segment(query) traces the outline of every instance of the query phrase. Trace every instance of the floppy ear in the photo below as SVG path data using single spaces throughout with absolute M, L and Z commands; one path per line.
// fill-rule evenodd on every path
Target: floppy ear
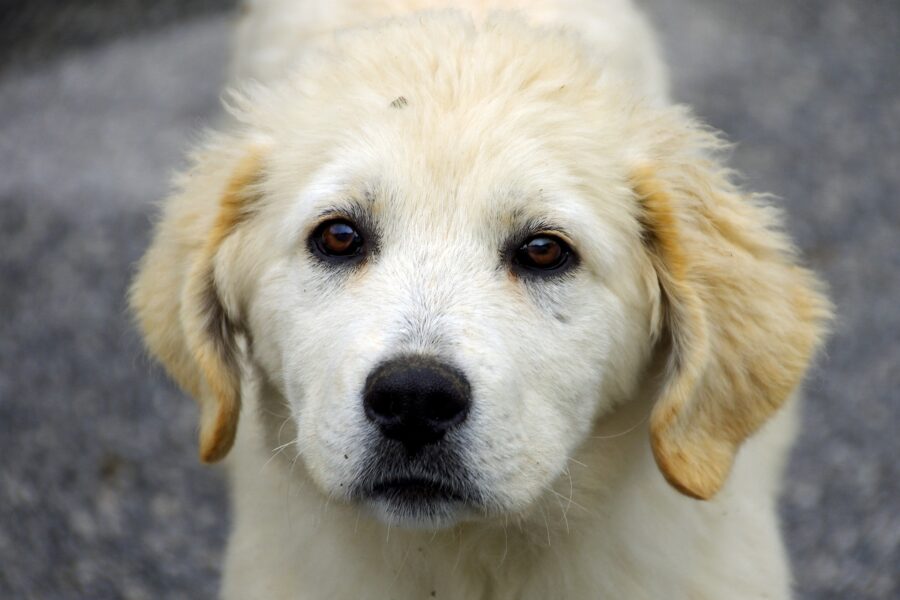
M 693 155 L 673 164 L 645 166 L 633 173 L 633 184 L 641 204 L 645 238 L 663 296 L 666 350 L 668 354 L 663 384 L 650 419 L 651 445 L 657 464 L 669 483 L 683 494 L 700 499 L 710 499 L 725 482 L 740 444 L 752 434 L 788 399 L 801 380 L 815 351 L 821 345 L 831 309 L 814 275 L 798 265 L 791 244 L 777 226 L 778 215 L 756 197 L 739 193 L 728 179 L 728 174 L 711 160 Z
M 167 200 L 151 246 L 143 258 L 130 291 L 130 302 L 150 351 L 163 365 L 176 382 L 201 404 L 200 437 L 200 459 L 205 462 L 216 462 L 226 455 L 234 441 L 240 408 L 240 370 L 235 336 L 239 333 L 240 323 L 236 307 L 224 305 L 217 281 L 217 255 L 223 242 L 248 215 L 255 192 L 254 184 L 260 175 L 261 150 L 254 149 L 240 157 L 228 157 L 214 151 L 205 157 L 183 180 L 182 191 Z

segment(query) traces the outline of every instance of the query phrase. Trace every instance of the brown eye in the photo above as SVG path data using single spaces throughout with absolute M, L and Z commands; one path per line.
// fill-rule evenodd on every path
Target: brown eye
M 337 219 L 324 222 L 315 230 L 311 239 L 313 248 L 322 255 L 327 257 L 348 259 L 360 255 L 363 247 L 363 238 L 351 222 L 341 219 Z
M 515 253 L 514 260 L 519 267 L 532 271 L 557 271 L 566 266 L 572 253 L 570 247 L 562 240 L 554 236 L 546 234 L 541 234 L 532 237 L 525 241 Z

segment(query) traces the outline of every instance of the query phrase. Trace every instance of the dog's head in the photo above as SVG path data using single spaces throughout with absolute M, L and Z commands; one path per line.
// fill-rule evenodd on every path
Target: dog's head
M 627 85 L 605 80 L 574 40 L 502 20 L 479 27 L 447 15 L 348 34 L 288 82 L 252 93 L 240 102 L 237 127 L 210 140 L 167 208 L 131 295 L 150 348 L 202 406 L 201 457 L 213 462 L 228 453 L 237 427 L 243 364 L 253 367 L 291 414 L 286 424 L 306 472 L 327 495 L 366 504 L 387 521 L 441 526 L 469 516 L 517 513 L 540 498 L 602 416 L 644 389 L 657 395 L 649 426 L 654 456 L 667 480 L 687 495 L 708 499 L 724 484 L 737 448 L 791 395 L 819 342 L 828 307 L 812 275 L 798 266 L 770 208 L 735 189 L 714 157 L 719 142 L 678 109 L 653 108 L 630 96 Z

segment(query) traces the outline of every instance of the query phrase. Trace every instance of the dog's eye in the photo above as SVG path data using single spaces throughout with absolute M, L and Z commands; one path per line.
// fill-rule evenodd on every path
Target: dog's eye
M 314 250 L 324 256 L 336 258 L 348 258 L 359 256 L 362 252 L 364 241 L 361 235 L 352 223 L 343 219 L 333 219 L 320 224 L 313 233 L 311 240 Z
M 531 271 L 556 272 L 563 268 L 569 263 L 572 253 L 571 249 L 566 242 L 555 236 L 548 234 L 539 234 L 528 239 L 519 247 L 514 256 L 514 262 L 521 268 Z

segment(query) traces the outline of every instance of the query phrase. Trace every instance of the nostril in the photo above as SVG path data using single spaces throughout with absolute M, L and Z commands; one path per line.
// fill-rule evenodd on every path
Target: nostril
M 383 386 L 376 385 L 367 385 L 364 405 L 367 417 L 371 420 L 379 424 L 387 424 L 398 420 L 400 415 L 403 411 L 400 397 L 385 390 Z
M 436 390 L 427 404 L 424 412 L 426 417 L 436 425 L 448 428 L 462 421 L 465 417 L 469 406 L 468 393 L 457 389 L 450 390 Z
M 394 359 L 377 367 L 367 378 L 363 397 L 365 413 L 370 420 L 378 426 L 386 437 L 400 441 L 409 447 L 417 447 L 439 441 L 449 429 L 463 422 L 467 416 L 471 400 L 471 389 L 466 377 L 459 369 L 430 357 L 407 356 Z

